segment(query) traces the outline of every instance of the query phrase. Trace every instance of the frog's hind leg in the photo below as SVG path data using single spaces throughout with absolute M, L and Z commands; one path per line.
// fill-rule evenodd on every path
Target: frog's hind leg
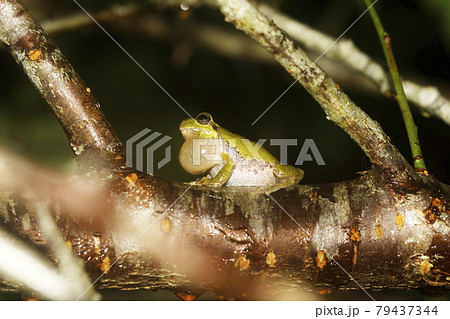
M 279 164 L 274 167 L 279 169 L 274 170 L 274 176 L 276 177 L 277 181 L 275 184 L 265 188 L 266 192 L 270 193 L 280 189 L 288 187 L 294 185 L 298 183 L 303 179 L 304 173 L 301 169 L 287 165 L 282 167 L 285 172 L 287 170 L 289 174 L 283 173 L 277 166 L 282 164 Z

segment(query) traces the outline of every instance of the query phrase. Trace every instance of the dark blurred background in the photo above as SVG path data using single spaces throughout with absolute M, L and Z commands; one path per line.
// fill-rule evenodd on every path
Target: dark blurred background
M 182 34 L 165 37 L 157 33 L 151 36 L 135 29 L 133 23 L 148 15 L 158 17 L 168 29 L 172 25 L 185 25 L 188 33 L 192 23 L 240 34 L 232 25 L 226 24 L 219 10 L 209 7 L 192 7 L 185 12 L 179 6 L 156 1 L 137 1 L 143 8 L 138 13 L 120 21 L 103 21 L 103 25 L 115 38 L 193 117 L 203 110 L 211 113 L 218 124 L 251 140 L 278 138 L 298 139 L 299 145 L 289 147 L 289 164 L 294 164 L 304 139 L 313 139 L 327 165 L 321 167 L 314 162 L 305 162 L 302 167 L 305 172 L 304 184 L 335 182 L 357 177 L 358 173 L 369 168 L 370 163 L 358 146 L 339 128 L 326 118 L 321 108 L 300 85 L 294 85 L 255 125 L 251 125 L 259 116 L 294 80 L 277 64 L 257 61 L 250 58 L 231 58 L 210 50 Z M 93 24 L 51 34 L 53 39 L 91 89 L 116 132 L 123 142 L 146 127 L 172 137 L 172 161 L 155 173 L 169 180 L 188 181 L 196 178 L 182 171 L 177 159 L 178 150 L 183 141 L 178 129 L 179 124 L 187 115 L 140 69 L 125 54 L 98 26 Z M 72 154 L 62 130 L 50 109 L 13 59 L 5 50 L 0 50 L 0 145 L 5 146 L 41 165 L 69 175 L 75 170 Z M 411 0 L 381 0 L 375 5 L 387 31 L 391 34 L 400 73 L 424 84 L 438 85 L 445 97 L 450 97 L 450 2 L 446 0 L 415 1 Z M 365 9 L 362 0 L 347 1 L 337 0 L 275 0 L 268 3 L 294 18 L 337 38 Z M 345 80 L 352 77 L 351 72 L 337 80 L 344 91 L 373 118 L 377 120 L 406 158 L 411 157 L 402 117 L 395 101 L 379 95 L 374 91 Z M 450 131 L 448 126 L 438 119 L 425 117 L 412 106 L 429 172 L 445 183 L 450 183 Z M 381 64 L 386 65 L 371 18 L 367 14 L 344 35 L 354 40 L 355 44 Z M 73 1 L 57 1 L 30 0 L 24 1 L 39 23 L 82 12 Z M 111 1 L 85 1 L 78 1 L 91 13 L 110 7 Z M 427 298 L 416 291 L 397 298 Z M 279 158 L 279 147 L 270 147 L 265 143 L 266 148 Z M 358 293 L 336 298 L 357 299 Z M 140 294 L 108 298 L 139 298 Z M 119 5 L 130 1 L 117 1 Z

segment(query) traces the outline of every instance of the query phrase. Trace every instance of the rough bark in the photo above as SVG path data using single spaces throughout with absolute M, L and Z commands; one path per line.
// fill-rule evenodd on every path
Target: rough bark
M 299 185 L 273 193 L 270 197 L 254 188 L 224 188 L 216 190 L 205 187 L 196 187 L 163 181 L 154 177 L 144 176 L 134 181 L 128 170 L 109 178 L 111 209 L 93 219 L 80 217 L 75 209 L 62 210 L 63 205 L 53 202 L 55 217 L 67 241 L 77 255 L 85 261 L 86 267 L 93 281 L 105 271 L 107 272 L 94 285 L 101 289 L 166 289 L 189 291 L 193 294 L 213 290 L 222 296 L 236 298 L 262 298 L 279 293 L 304 289 L 325 293 L 334 290 L 370 289 L 431 287 L 449 289 L 450 257 L 448 210 L 450 199 L 447 187 L 435 185 L 415 193 L 403 194 L 396 192 L 372 171 L 355 180 L 331 185 Z M 37 245 L 45 245 L 45 240 L 40 233 L 32 207 L 22 198 L 2 192 L 0 218 L 7 227 Z M 7 290 L 12 287 L 3 283 L 0 289 Z

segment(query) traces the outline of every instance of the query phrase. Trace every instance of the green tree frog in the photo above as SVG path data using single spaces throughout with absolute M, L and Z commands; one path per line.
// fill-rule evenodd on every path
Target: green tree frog
M 203 112 L 194 119 L 190 118 L 182 121 L 179 128 L 185 140 L 179 152 L 179 160 L 182 167 L 191 174 L 201 174 L 208 171 L 208 175 L 200 179 L 196 184 L 216 187 L 221 186 L 258 186 L 268 193 L 296 184 L 302 180 L 304 173 L 301 169 L 287 165 L 283 165 L 272 155 L 260 145 L 221 127 L 215 122 L 210 114 Z

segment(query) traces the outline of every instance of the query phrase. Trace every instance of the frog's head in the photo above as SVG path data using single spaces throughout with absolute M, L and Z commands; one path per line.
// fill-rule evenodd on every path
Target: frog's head
M 210 114 L 203 112 L 198 115 L 195 119 L 191 118 L 182 121 L 179 128 L 185 140 L 179 152 L 179 160 L 182 167 L 188 172 L 192 174 L 200 174 L 209 170 L 218 163 L 216 159 L 210 159 L 205 157 L 204 153 L 212 155 L 220 151 L 220 147 L 218 147 L 219 135 L 220 128 L 213 120 Z M 195 144 L 200 140 L 213 143 L 201 144 Z
M 219 137 L 220 126 L 216 124 L 213 120 L 212 116 L 208 113 L 202 111 L 195 119 L 191 118 L 182 121 L 179 128 L 185 140 L 196 138 L 214 139 Z

